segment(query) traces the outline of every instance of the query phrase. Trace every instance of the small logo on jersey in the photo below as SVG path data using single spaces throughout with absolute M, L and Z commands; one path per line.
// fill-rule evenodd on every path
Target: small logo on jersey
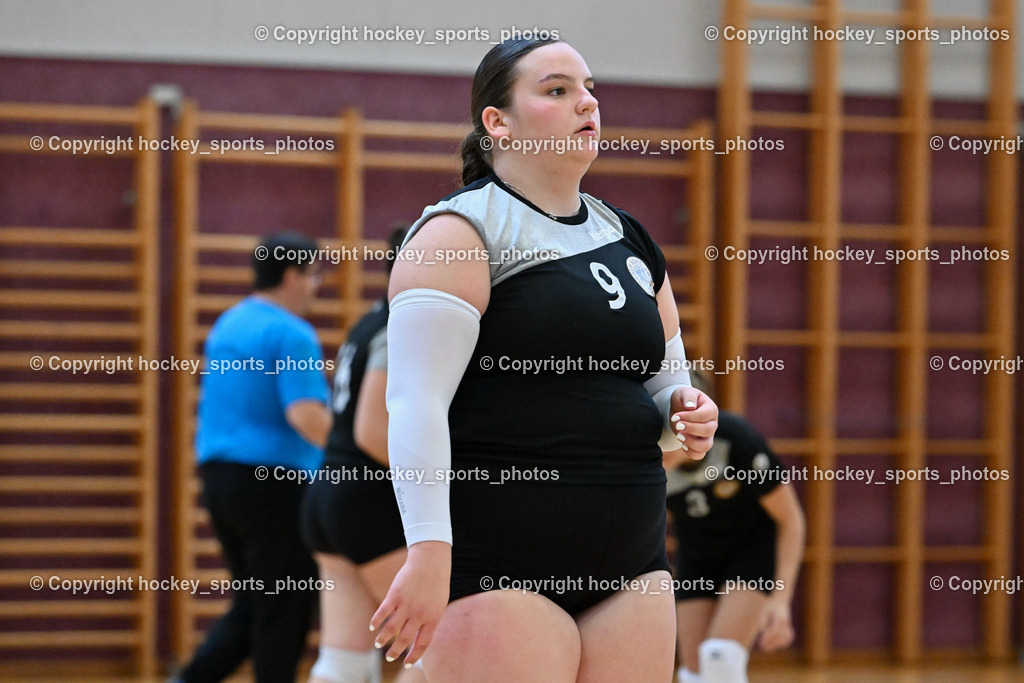
M 728 480 L 723 480 L 716 483 L 713 488 L 713 492 L 716 498 L 723 499 L 727 499 L 732 497 L 737 494 L 740 488 L 740 484 L 738 480 L 730 479 Z
M 759 453 L 752 459 L 752 467 L 756 470 L 764 470 L 769 468 L 770 462 L 768 455 L 765 453 Z
M 634 255 L 627 259 L 626 264 L 627 268 L 637 283 L 651 296 L 655 296 L 653 278 L 649 269 L 645 263 Z

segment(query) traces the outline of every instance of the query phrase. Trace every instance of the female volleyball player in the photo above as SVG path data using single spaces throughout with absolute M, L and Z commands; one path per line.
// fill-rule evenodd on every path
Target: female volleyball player
M 664 542 L 666 508 L 661 449 L 685 447 L 697 459 L 711 447 L 718 407 L 688 383 L 676 307 L 660 250 L 630 215 L 579 191 L 580 182 L 595 157 L 601 126 L 591 75 L 582 57 L 565 43 L 546 40 L 515 40 L 496 45 L 484 58 L 475 74 L 471 110 L 475 128 L 463 144 L 464 188 L 424 211 L 402 249 L 420 252 L 398 261 L 392 277 L 387 396 L 390 462 L 422 478 L 395 482 L 409 555 L 369 626 L 392 659 L 407 650 L 406 665 L 423 659 L 431 683 L 481 681 L 605 682 L 669 680 L 672 676 L 675 620 Z
M 321 470 L 308 491 L 302 513 L 303 536 L 319 567 L 319 577 L 327 586 L 321 590 L 320 652 L 311 674 L 310 683 L 379 683 L 381 679 L 381 658 L 365 626 L 406 557 L 402 525 L 388 471 L 387 434 L 388 418 L 385 403 L 387 368 L 386 328 L 388 317 L 387 300 L 381 300 L 352 329 L 337 355 L 332 400 L 333 422 Z M 408 231 L 405 226 L 392 231 L 385 270 L 389 275 L 394 263 L 393 256 Z M 423 673 L 418 670 L 402 673 L 398 680 L 404 683 L 423 681 Z
M 746 683 L 748 652 L 756 641 L 763 651 L 771 651 L 788 647 L 794 638 L 790 607 L 804 547 L 805 523 L 803 513 L 786 471 L 761 434 L 742 417 L 722 410 L 713 447 L 700 463 L 666 456 L 666 465 L 669 469 L 668 509 L 672 512 L 678 545 L 675 594 L 677 602 L 678 646 L 682 664 L 677 673 L 679 683 Z M 704 388 L 695 373 L 693 385 Z

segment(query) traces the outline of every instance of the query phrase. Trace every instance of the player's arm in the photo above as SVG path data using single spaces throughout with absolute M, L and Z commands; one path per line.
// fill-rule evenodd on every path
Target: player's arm
M 673 458 L 681 463 L 684 458 L 700 459 L 710 450 L 717 427 L 718 407 L 708 396 L 690 385 L 689 373 L 685 366 L 685 352 L 682 345 L 678 310 L 667 273 L 662 286 L 656 294 L 656 298 L 666 340 L 666 362 L 657 374 L 645 384 L 666 421 L 665 430 L 659 444 L 664 451 L 681 451 L 684 455 Z
M 422 250 L 424 259 L 398 259 L 391 275 L 389 293 L 391 304 L 388 326 L 388 455 L 392 466 L 424 471 L 429 480 L 450 469 L 451 451 L 448 409 L 472 355 L 479 332 L 479 320 L 488 305 L 490 290 L 490 271 L 484 244 L 473 226 L 460 217 L 444 214 L 431 219 L 413 235 L 403 249 Z M 409 649 L 405 662 L 408 666 L 419 660 L 430 643 L 448 601 L 451 569 L 451 535 L 448 486 L 394 482 L 409 548 L 407 558 L 369 624 L 379 648 L 394 638 L 386 658 L 393 660 Z M 465 254 L 479 254 L 480 258 L 446 260 L 443 254 L 460 250 Z
M 300 399 L 289 404 L 285 411 L 286 420 L 299 435 L 311 444 L 321 448 L 325 446 L 332 423 L 332 414 L 324 403 L 315 399 Z
M 805 544 L 805 517 L 792 485 L 785 482 L 759 499 L 761 505 L 776 524 L 776 581 L 783 585 L 772 592 L 765 610 L 763 628 L 758 642 L 762 650 L 772 651 L 788 647 L 792 642 L 794 636 L 791 619 L 791 605 Z
M 388 414 L 385 401 L 387 378 L 387 371 L 383 369 L 365 370 L 360 388 L 354 415 L 353 435 L 356 445 L 375 461 L 386 467 L 389 465 L 387 445 L 388 425 Z

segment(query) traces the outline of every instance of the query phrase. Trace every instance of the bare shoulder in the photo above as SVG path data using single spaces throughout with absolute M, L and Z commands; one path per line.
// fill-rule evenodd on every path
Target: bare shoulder
M 469 303 L 482 313 L 486 310 L 490 292 L 490 278 L 489 259 L 482 239 L 474 227 L 465 219 L 455 214 L 442 214 L 432 218 L 422 225 L 404 247 L 395 263 L 389 286 L 389 299 L 408 289 L 435 289 L 451 294 Z

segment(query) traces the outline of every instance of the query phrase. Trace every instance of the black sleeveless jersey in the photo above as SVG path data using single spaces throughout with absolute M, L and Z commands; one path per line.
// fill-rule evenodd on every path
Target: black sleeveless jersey
M 333 424 L 325 450 L 325 462 L 377 463 L 356 445 L 354 437 L 354 418 L 360 390 L 370 353 L 371 342 L 380 334 L 386 335 L 386 328 L 389 312 L 387 301 L 377 301 L 373 307 L 351 330 L 346 341 L 339 349 L 337 356 L 332 395 Z
M 672 511 L 681 551 L 696 560 L 735 550 L 753 534 L 775 534 L 775 523 L 759 503 L 760 498 L 788 480 L 788 474 L 761 434 L 739 415 L 721 410 L 713 447 L 693 470 L 676 469 L 669 476 L 668 510 Z
M 449 411 L 454 469 L 480 467 L 493 473 L 510 468 L 541 468 L 557 475 L 558 483 L 628 485 L 665 482 L 658 443 L 664 421 L 643 384 L 658 372 L 666 351 L 664 333 L 655 297 L 665 278 L 665 258 L 641 225 L 627 213 L 582 193 L 580 210 L 574 217 L 551 217 L 491 175 L 462 189 L 430 207 L 410 230 L 409 238 L 432 216 L 455 213 L 473 225 L 483 240 L 487 254 L 446 255 L 488 259 L 491 278 L 489 305 L 481 318 L 479 340 Z M 445 258 L 443 254 L 411 255 L 432 259 Z

